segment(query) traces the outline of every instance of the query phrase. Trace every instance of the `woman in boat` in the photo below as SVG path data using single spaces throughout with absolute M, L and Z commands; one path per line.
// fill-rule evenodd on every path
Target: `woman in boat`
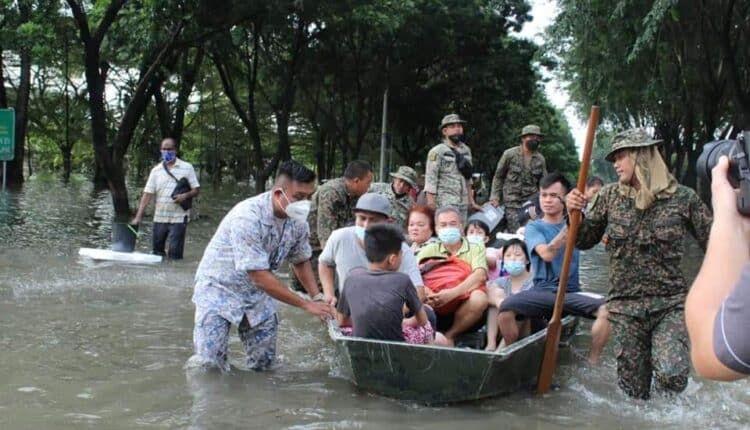
M 498 309 L 505 298 L 522 291 L 530 289 L 533 285 L 533 277 L 530 272 L 530 259 L 525 242 L 516 238 L 507 241 L 503 248 L 503 257 L 500 265 L 502 271 L 507 272 L 507 276 L 502 276 L 493 281 L 488 283 L 488 292 L 489 302 L 487 322 L 487 343 L 486 350 L 490 351 L 499 349 L 497 345 L 497 340 L 499 328 L 498 319 Z M 530 332 L 530 320 L 519 321 L 519 337 L 527 336 Z
M 437 241 L 435 234 L 435 230 L 434 211 L 428 206 L 419 204 L 415 204 L 410 210 L 407 219 L 407 229 L 408 237 L 412 244 L 411 246 L 415 256 L 426 244 Z

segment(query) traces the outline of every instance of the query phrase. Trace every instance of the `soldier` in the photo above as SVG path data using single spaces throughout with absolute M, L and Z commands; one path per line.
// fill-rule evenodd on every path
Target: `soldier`
M 355 160 L 347 165 L 343 177 L 332 179 L 319 186 L 311 198 L 312 203 L 309 215 L 307 219 L 310 231 L 310 243 L 312 250 L 311 264 L 316 273 L 318 264 L 317 259 L 325 245 L 328 238 L 334 230 L 354 224 L 353 210 L 356 205 L 358 198 L 368 190 L 372 181 L 372 167 L 367 161 Z M 296 278 L 293 278 L 293 287 L 297 290 L 302 291 L 302 286 Z M 316 280 L 318 277 L 315 272 Z
M 410 195 L 412 189 L 415 189 L 417 185 L 417 174 L 415 170 L 407 166 L 400 166 L 396 172 L 391 172 L 390 175 L 393 179 L 391 183 L 380 182 L 371 184 L 369 191 L 383 195 L 389 199 L 392 209 L 391 217 L 399 228 L 406 229 L 406 221 L 408 213 L 414 203 L 414 201 Z
M 464 143 L 463 124 L 467 123 L 456 114 L 449 114 L 442 119 L 439 129 L 443 137 L 443 141 L 431 149 L 428 154 L 425 171 L 425 188 L 427 204 L 434 209 L 449 205 L 456 207 L 462 217 L 463 223 L 467 218 L 468 207 L 477 210 L 481 209 L 474 202 L 470 191 L 470 182 L 472 175 L 472 157 L 470 148 Z
M 609 238 L 606 249 L 610 256 L 609 290 L 607 300 L 616 348 L 618 384 L 631 397 L 649 399 L 653 374 L 656 390 L 674 393 L 681 392 L 686 387 L 690 364 L 684 318 L 684 306 L 688 287 L 681 271 L 681 259 L 684 253 L 683 237 L 690 231 L 705 251 L 712 218 L 710 212 L 693 190 L 679 184 L 669 172 L 656 147 L 660 140 L 652 140 L 644 129 L 631 129 L 616 135 L 606 159 L 614 164 L 620 182 L 604 186 L 587 209 L 575 245 L 581 249 L 591 248 L 600 241 L 605 232 Z M 583 194 L 574 189 L 566 197 L 568 210 L 583 210 L 587 203 Z
M 490 196 L 490 201 L 495 207 L 501 203 L 505 205 L 506 230 L 511 233 L 515 233 L 520 226 L 518 219 L 523 211 L 522 206 L 530 197 L 538 191 L 539 180 L 547 174 L 546 163 L 542 154 L 538 152 L 538 148 L 543 139 L 543 135 L 539 126 L 535 125 L 526 125 L 519 136 L 521 144 L 505 151 L 499 161 L 493 178 Z

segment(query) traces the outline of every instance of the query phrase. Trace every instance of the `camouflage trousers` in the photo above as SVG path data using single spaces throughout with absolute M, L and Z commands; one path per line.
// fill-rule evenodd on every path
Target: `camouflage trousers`
M 506 206 L 505 209 L 506 232 L 511 234 L 515 234 L 521 226 L 520 227 L 519 221 L 519 217 L 523 212 L 523 208 L 519 207 L 510 207 Z
M 684 309 L 680 307 L 672 307 L 653 313 L 647 312 L 643 315 L 636 316 L 617 313 L 610 310 L 609 319 L 612 324 L 612 333 L 614 338 L 617 364 L 618 385 L 631 397 L 648 400 L 651 392 L 652 374 L 656 391 L 676 393 L 683 391 L 687 385 L 690 366 L 689 350 L 684 318 Z
M 318 267 L 318 258 L 322 251 L 323 250 L 313 250 L 312 255 L 310 261 L 315 280 L 317 284 L 320 292 L 322 288 L 319 278 Z M 301 282 L 297 278 L 295 274 L 293 269 L 293 265 L 289 262 L 288 267 L 290 279 L 290 285 L 294 291 L 305 292 L 306 291 Z
M 194 354 L 188 361 L 187 367 L 217 368 L 225 372 L 229 371 L 230 367 L 227 361 L 229 336 L 231 323 L 214 311 L 196 309 L 195 325 L 193 334 Z M 246 366 L 250 369 L 259 371 L 268 369 L 272 365 L 276 355 L 276 342 L 278 323 L 278 318 L 275 314 L 255 327 L 251 327 L 245 315 L 237 328 L 240 340 L 246 355 Z

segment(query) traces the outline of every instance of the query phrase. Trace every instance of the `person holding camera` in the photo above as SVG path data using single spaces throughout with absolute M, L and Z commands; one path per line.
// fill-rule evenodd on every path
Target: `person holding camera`
M 464 222 L 467 218 L 469 207 L 476 211 L 481 209 L 474 201 L 471 191 L 471 181 L 473 170 L 471 149 L 465 144 L 464 125 L 466 121 L 462 120 L 457 114 L 449 114 L 442 119 L 439 129 L 444 140 L 429 151 L 426 162 L 424 190 L 428 206 L 434 210 L 449 205 L 457 208 Z
M 193 166 L 176 156 L 176 141 L 172 138 L 168 137 L 162 140 L 160 148 L 162 162 L 150 171 L 137 212 L 131 223 L 140 224 L 143 214 L 151 199 L 155 196 L 155 206 L 153 219 L 152 240 L 152 253 L 164 256 L 167 239 L 169 240 L 168 257 L 172 259 L 182 259 L 190 205 L 191 200 L 200 193 L 200 186 Z
M 750 335 L 747 330 L 750 325 L 750 259 L 750 218 L 740 214 L 737 209 L 737 193 L 728 180 L 729 160 L 723 155 L 712 170 L 712 203 L 715 216 L 704 261 L 687 297 L 685 313 L 687 327 L 690 338 L 692 362 L 698 374 L 709 379 L 722 380 L 734 380 L 748 376 L 750 372 Z
M 607 300 L 617 363 L 618 384 L 630 397 L 649 399 L 653 378 L 656 390 L 669 393 L 680 393 L 687 385 L 690 366 L 687 336 L 684 319 L 684 305 L 688 290 L 681 268 L 685 237 L 689 232 L 705 250 L 712 219 L 709 210 L 692 189 L 679 184 L 670 173 L 656 146 L 661 141 L 652 139 L 644 129 L 632 129 L 616 134 L 606 159 L 614 164 L 619 181 L 603 187 L 585 213 L 576 240 L 577 249 L 588 249 L 599 243 L 606 232 L 609 238 L 606 249 L 610 257 L 609 288 Z M 566 197 L 567 211 L 582 210 L 588 205 L 583 193 L 574 189 Z
M 501 203 L 505 205 L 506 231 L 510 233 L 516 233 L 520 226 L 519 218 L 524 211 L 524 203 L 533 195 L 538 192 L 538 187 L 540 179 L 547 174 L 545 157 L 537 151 L 543 139 L 543 134 L 539 126 L 531 124 L 524 126 L 519 137 L 521 141 L 520 145 L 509 149 L 504 152 L 499 161 L 493 178 L 490 196 L 490 201 L 495 207 Z

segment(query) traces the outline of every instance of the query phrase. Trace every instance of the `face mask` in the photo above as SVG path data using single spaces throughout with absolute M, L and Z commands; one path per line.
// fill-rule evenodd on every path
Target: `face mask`
M 461 134 L 457 134 L 449 136 L 448 135 L 448 139 L 455 144 L 459 144 L 460 142 L 464 142 L 465 138 L 465 135 Z
M 292 202 L 291 203 L 282 188 L 282 195 L 284 196 L 288 203 L 287 207 L 285 208 L 285 212 L 288 217 L 295 220 L 300 221 L 306 222 L 311 206 L 311 202 L 308 200 L 303 200 Z
M 504 261 L 503 266 L 508 273 L 512 276 L 517 276 L 521 274 L 525 271 L 526 267 L 525 263 L 521 261 L 514 260 Z
M 529 150 L 533 151 L 537 150 L 540 145 L 541 141 L 537 139 L 531 139 L 527 141 L 526 144 Z
M 168 162 L 170 162 L 176 159 L 176 153 L 172 151 L 162 151 L 161 156 L 163 161 Z
M 461 240 L 461 233 L 459 229 L 455 227 L 447 227 L 441 229 L 438 233 L 438 237 L 443 243 L 448 244 L 455 244 Z
M 482 244 L 482 246 L 485 242 L 485 240 L 484 236 L 480 235 L 469 235 L 468 234 L 467 239 L 470 243 L 477 244 Z
M 364 241 L 365 237 L 365 233 L 366 231 L 365 227 L 357 226 L 355 226 L 354 231 L 357 238 L 363 241 Z

